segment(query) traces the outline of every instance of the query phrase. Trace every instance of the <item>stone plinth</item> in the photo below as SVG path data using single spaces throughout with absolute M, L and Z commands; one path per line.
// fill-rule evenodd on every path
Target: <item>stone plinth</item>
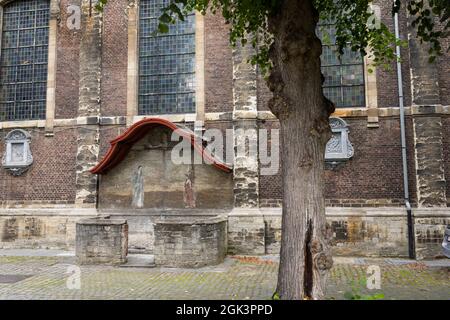
M 122 264 L 127 261 L 128 241 L 128 225 L 126 219 L 91 218 L 78 221 L 76 225 L 76 255 L 78 264 L 100 264 L 113 265 Z
M 197 217 L 186 217 L 170 217 L 156 220 L 154 224 L 155 243 L 154 247 L 155 261 L 156 266 L 194 268 L 223 263 L 227 250 L 227 219 L 220 217 L 201 218 Z

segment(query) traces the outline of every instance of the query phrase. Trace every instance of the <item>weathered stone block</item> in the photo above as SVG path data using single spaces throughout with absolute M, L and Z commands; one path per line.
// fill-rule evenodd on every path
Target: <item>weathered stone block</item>
M 76 255 L 78 264 L 102 264 L 115 265 L 125 263 L 128 251 L 128 225 L 126 220 L 122 219 L 96 218 L 79 220 L 76 225 Z
M 155 263 L 157 266 L 194 268 L 210 265 L 215 265 L 223 262 L 227 251 L 227 219 L 222 217 L 202 218 L 201 217 L 167 217 L 163 219 L 154 220 L 154 230 L 155 238 L 154 247 Z

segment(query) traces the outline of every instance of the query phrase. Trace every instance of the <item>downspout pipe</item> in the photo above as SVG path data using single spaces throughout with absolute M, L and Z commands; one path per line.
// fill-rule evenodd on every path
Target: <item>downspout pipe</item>
M 405 121 L 404 100 L 401 55 L 400 45 L 396 44 L 397 68 L 398 92 L 400 118 L 401 144 L 402 154 L 403 180 L 404 197 L 407 214 L 408 238 L 408 251 L 410 259 L 416 259 L 415 248 L 414 222 L 410 200 L 408 178 L 407 155 L 406 137 L 405 128 Z M 396 39 L 400 39 L 399 28 L 399 22 L 398 13 L 394 13 L 394 21 L 395 35 Z

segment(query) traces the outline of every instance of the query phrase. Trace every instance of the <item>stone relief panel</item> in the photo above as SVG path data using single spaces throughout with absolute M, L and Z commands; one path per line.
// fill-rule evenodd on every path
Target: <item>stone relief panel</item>
M 23 130 L 17 129 L 9 132 L 5 139 L 5 152 L 2 158 L 2 166 L 7 170 L 14 176 L 19 176 L 26 172 L 33 163 L 33 157 L 31 151 L 30 145 L 31 139 L 31 135 L 27 132 Z
M 328 142 L 326 147 L 325 158 L 326 163 L 331 164 L 337 164 L 349 160 L 354 154 L 354 150 L 352 145 L 349 140 L 348 133 L 349 132 L 348 125 L 343 119 L 336 117 L 330 117 L 330 125 L 332 132 L 332 137 Z

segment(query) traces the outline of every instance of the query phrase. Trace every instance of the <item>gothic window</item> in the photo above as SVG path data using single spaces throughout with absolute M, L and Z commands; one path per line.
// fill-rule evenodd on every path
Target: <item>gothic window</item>
M 169 33 L 153 35 L 158 26 L 158 18 L 161 13 L 161 9 L 169 4 L 169 0 L 141 0 L 139 10 L 139 109 L 139 115 L 160 114 L 189 113 L 195 113 L 195 13 L 191 14 L 182 21 L 169 25 Z
M 1 29 L 0 86 L 0 121 L 28 120 L 45 119 L 47 74 L 50 5 L 49 0 L 18 0 L 7 4 L 3 8 Z
M 336 44 L 336 31 L 335 27 L 332 23 L 322 22 L 318 28 L 318 35 L 321 39 L 323 43 L 321 60 L 322 66 L 322 72 L 325 78 L 323 87 L 325 96 L 335 103 L 336 107 L 365 107 L 365 102 L 364 65 L 364 60 L 360 53 L 351 51 L 350 48 L 346 48 L 343 55 L 339 56 Z

